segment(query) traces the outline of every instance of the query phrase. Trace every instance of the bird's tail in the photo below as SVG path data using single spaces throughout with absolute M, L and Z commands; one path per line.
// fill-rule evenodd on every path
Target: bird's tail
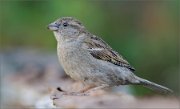
M 174 92 L 172 90 L 168 88 L 161 85 L 155 83 L 142 78 L 136 76 L 135 78 L 139 81 L 133 84 L 140 85 L 142 85 L 153 90 L 154 91 L 161 93 L 168 94 Z

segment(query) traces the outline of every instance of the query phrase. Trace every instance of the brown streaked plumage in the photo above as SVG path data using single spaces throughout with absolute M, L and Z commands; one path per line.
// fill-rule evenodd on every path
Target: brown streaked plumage
M 131 70 L 131 71 L 135 71 L 135 70 L 122 56 L 117 53 L 119 52 L 114 51 L 111 47 L 100 38 L 96 36 L 90 35 L 89 34 L 89 38 L 87 38 L 84 42 L 84 44 L 86 44 L 88 48 L 87 49 L 93 57 L 94 57 L 101 60 L 107 61 L 113 64 L 123 67 L 125 67 Z
M 95 89 L 101 88 L 114 86 L 121 85 L 126 85 L 130 84 L 135 85 L 142 85 L 149 88 L 159 92 L 165 93 L 169 93 L 173 91 L 165 87 L 149 81 L 145 79 L 141 78 L 137 76 L 133 73 L 135 70 L 122 56 L 115 51 L 104 41 L 100 38 L 90 33 L 83 25 L 81 22 L 71 17 L 64 17 L 59 19 L 52 23 L 48 26 L 50 30 L 52 30 L 55 36 L 58 43 L 57 49 L 58 53 L 58 57 L 65 71 L 70 77 L 74 79 L 82 82 L 87 85 L 89 85 L 89 87 L 82 90 L 81 92 L 87 91 L 90 88 L 96 87 Z

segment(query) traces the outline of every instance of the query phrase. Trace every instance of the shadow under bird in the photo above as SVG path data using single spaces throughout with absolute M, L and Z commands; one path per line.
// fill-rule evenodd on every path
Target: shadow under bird
M 84 93 L 93 90 L 109 87 L 123 85 L 141 85 L 151 89 L 157 92 L 164 93 L 170 93 L 173 91 L 172 90 L 163 86 L 139 77 L 134 74 L 135 69 L 117 52 L 112 49 L 108 44 L 99 37 L 90 33 L 80 21 L 71 17 L 63 17 L 59 19 L 48 25 L 48 29 L 52 30 L 54 34 L 57 41 L 57 51 L 59 60 L 62 66 L 67 74 L 68 75 L 75 80 L 80 81 L 86 86 L 86 87 L 76 93 Z

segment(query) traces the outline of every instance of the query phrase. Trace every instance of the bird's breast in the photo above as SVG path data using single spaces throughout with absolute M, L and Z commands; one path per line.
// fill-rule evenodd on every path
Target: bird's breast
M 72 78 L 76 80 L 81 80 L 87 76 L 89 76 L 89 75 L 91 71 L 90 71 L 92 67 L 88 67 L 93 65 L 92 64 L 90 57 L 86 54 L 87 52 L 86 53 L 83 49 L 82 50 L 80 46 L 73 44 L 74 45 L 68 44 L 60 44 L 62 45 L 58 45 L 57 52 L 58 50 L 58 57 L 62 66 L 67 74 Z

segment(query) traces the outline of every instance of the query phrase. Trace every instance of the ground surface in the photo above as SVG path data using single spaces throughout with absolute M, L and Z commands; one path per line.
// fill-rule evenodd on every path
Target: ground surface
M 61 95 L 63 94 L 55 89 L 60 86 L 63 89 L 69 91 L 77 91 L 83 87 L 80 83 L 74 81 L 65 75 L 63 70 L 57 60 L 56 54 L 37 53 L 32 51 L 25 52 L 16 50 L 16 52 L 8 52 L 0 53 L 0 56 L 3 56 L 2 61 L 1 66 L 2 64 L 1 83 L 1 98 L 2 108 L 12 108 L 19 107 L 24 108 L 28 107 L 43 108 L 52 108 L 56 107 L 61 108 L 83 108 L 87 107 L 98 108 L 140 108 L 180 108 L 179 103 L 180 102 L 177 96 L 163 96 L 157 95 L 138 97 L 131 94 L 131 89 L 126 89 L 125 93 L 120 90 L 115 91 L 108 90 L 110 91 L 105 91 L 101 90 L 91 93 L 90 96 L 73 96 Z M 54 94 L 58 94 L 57 98 L 53 100 L 49 98 Z

